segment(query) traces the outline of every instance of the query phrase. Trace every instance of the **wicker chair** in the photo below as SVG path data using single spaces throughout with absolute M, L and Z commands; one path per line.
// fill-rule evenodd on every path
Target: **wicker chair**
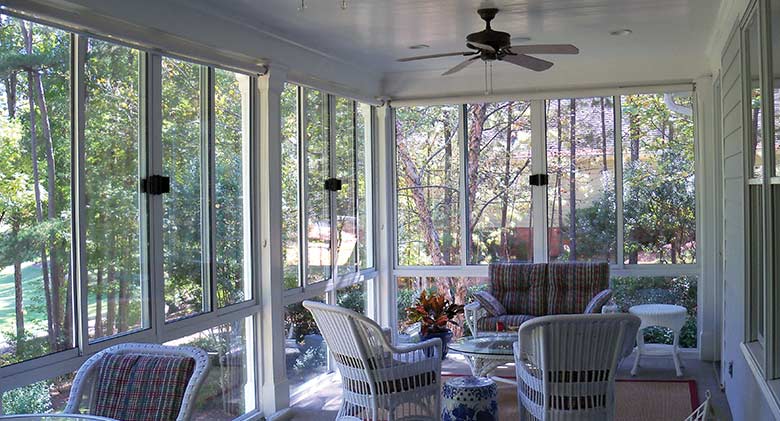
M 330 350 L 341 375 L 343 400 L 337 419 L 348 419 L 352 417 L 374 420 L 425 419 L 440 420 L 441 341 L 437 338 L 414 344 L 393 346 L 378 324 L 368 318 L 348 309 L 311 301 L 303 301 L 304 307 L 310 310 Z
M 518 383 L 518 402 L 521 412 L 521 419 L 542 420 L 614 420 L 615 400 L 615 375 L 619 361 L 630 353 L 641 320 L 637 317 L 627 314 L 587 314 L 583 315 L 558 315 L 538 317 L 523 324 L 518 331 L 519 341 L 513 345 Z
M 208 355 L 203 350 L 188 346 L 167 346 L 151 344 L 129 343 L 110 347 L 94 355 L 83 364 L 76 375 L 64 413 L 78 414 L 83 405 L 90 414 L 117 418 L 117 411 L 123 415 L 121 419 L 149 419 L 150 414 L 155 414 L 154 419 L 189 420 L 192 416 L 196 395 L 208 372 Z M 132 387 L 144 388 L 133 390 L 130 394 Z M 175 403 L 180 400 L 178 407 Z M 135 381 L 135 374 L 139 380 Z

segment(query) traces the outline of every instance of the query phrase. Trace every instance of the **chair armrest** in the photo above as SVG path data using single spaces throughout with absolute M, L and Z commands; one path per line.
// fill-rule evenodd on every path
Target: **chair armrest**
M 391 328 L 389 327 L 382 327 L 381 329 L 383 335 L 387 341 L 388 342 L 392 344 L 393 342 L 394 344 L 393 337 L 393 332 Z
M 584 314 L 597 314 L 601 313 L 602 307 L 608 303 L 612 297 L 613 293 L 612 289 L 608 288 L 599 292 L 592 297 L 589 301 L 585 309 Z
M 481 305 L 478 301 L 474 301 L 464 306 L 464 317 L 466 322 L 470 329 L 472 336 L 478 336 L 479 334 L 477 326 L 477 322 L 480 318 L 485 316 L 487 312 Z
M 440 352 L 442 343 L 441 339 L 437 338 L 432 338 L 418 343 L 410 344 L 401 344 L 397 346 L 391 346 L 391 352 L 399 354 L 404 354 L 417 351 L 424 350 L 431 348 Z

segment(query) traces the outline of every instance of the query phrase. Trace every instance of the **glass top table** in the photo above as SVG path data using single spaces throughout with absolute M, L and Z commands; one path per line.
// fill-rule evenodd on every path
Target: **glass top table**
M 496 369 L 501 366 L 514 361 L 513 344 L 518 341 L 518 337 L 517 333 L 509 332 L 508 333 L 485 335 L 474 337 L 466 337 L 450 342 L 448 346 L 449 349 L 464 356 L 474 376 L 483 377 L 491 377 L 495 380 L 516 385 L 516 381 L 504 378 L 492 376 Z
M 453 351 L 463 354 L 506 356 L 513 358 L 513 345 L 518 339 L 517 333 L 507 333 L 505 334 L 495 334 L 473 337 L 466 337 L 450 342 L 448 348 Z
M 0 415 L 0 420 L 5 421 L 72 421 L 81 420 L 104 421 L 116 421 L 116 420 L 109 418 L 92 415 L 74 414 L 22 414 L 18 415 L 8 415 L 4 416 Z

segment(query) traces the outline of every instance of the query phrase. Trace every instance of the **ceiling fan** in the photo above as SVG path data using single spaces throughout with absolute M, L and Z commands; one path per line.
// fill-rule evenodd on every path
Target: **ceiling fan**
M 435 54 L 403 58 L 396 60 L 402 62 L 456 56 L 472 56 L 443 73 L 442 75 L 449 75 L 457 72 L 465 68 L 479 59 L 486 62 L 503 61 L 536 71 L 544 71 L 553 66 L 553 62 L 534 57 L 528 54 L 578 54 L 580 49 L 570 44 L 545 44 L 512 46 L 510 42 L 511 35 L 505 32 L 493 30 L 490 23 L 495 17 L 499 10 L 495 8 L 484 8 L 477 11 L 479 15 L 486 23 L 486 30 L 469 34 L 466 38 L 466 46 L 473 51 L 467 51 Z

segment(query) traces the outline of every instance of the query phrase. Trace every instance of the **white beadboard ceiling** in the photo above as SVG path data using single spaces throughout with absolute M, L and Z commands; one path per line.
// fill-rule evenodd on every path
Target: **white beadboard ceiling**
M 581 49 L 580 57 L 553 57 L 558 67 L 567 66 L 575 70 L 579 60 L 595 61 L 603 59 L 613 62 L 616 55 L 628 61 L 636 58 L 645 63 L 649 57 L 657 56 L 666 61 L 672 55 L 682 61 L 704 60 L 704 52 L 721 0 L 536 0 L 516 1 L 418 0 L 347 0 L 347 9 L 342 11 L 341 0 L 305 0 L 306 8 L 299 12 L 300 0 L 188 0 L 183 4 L 248 24 L 293 42 L 358 65 L 385 73 L 427 70 L 444 70 L 459 62 L 459 57 L 398 64 L 395 59 L 411 55 L 464 50 L 464 36 L 485 27 L 475 12 L 479 7 L 496 7 L 501 10 L 493 23 L 493 28 L 509 32 L 516 37 L 532 37 L 531 43 L 573 43 Z M 620 37 L 610 36 L 609 31 L 628 27 L 634 34 Z M 425 50 L 409 50 L 408 46 L 421 43 L 431 45 Z M 479 72 L 478 66 L 472 66 L 469 72 Z

